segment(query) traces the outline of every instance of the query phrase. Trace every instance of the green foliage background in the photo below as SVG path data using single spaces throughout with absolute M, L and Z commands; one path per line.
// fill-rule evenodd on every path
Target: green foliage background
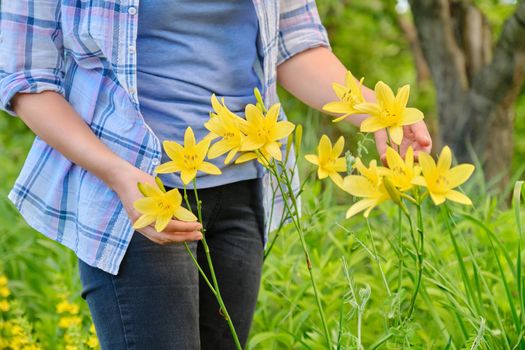
M 45 349 L 61 349 L 61 331 L 56 327 L 58 319 L 54 308 L 57 302 L 57 285 L 67 289 L 71 299 L 80 305 L 86 332 L 90 322 L 87 306 L 79 294 L 81 290 L 74 253 L 50 240 L 27 225 L 7 197 L 29 150 L 34 136 L 20 120 L 7 115 L 0 115 L 0 268 L 10 279 L 11 298 L 21 301 L 26 313 Z M 397 24 L 394 1 L 370 0 L 318 0 L 317 4 L 330 38 L 334 52 L 356 76 L 366 76 L 365 82 L 370 88 L 380 79 L 395 87 L 408 83 L 412 86 L 410 103 L 424 111 L 431 130 L 436 121 L 435 94 L 431 81 L 417 85 L 411 53 L 407 42 Z M 305 219 L 312 223 L 307 239 L 312 251 L 315 273 L 319 276 L 331 325 L 336 327 L 342 302 L 347 298 L 348 289 L 341 266 L 341 255 L 346 257 L 358 286 L 371 285 L 372 294 L 364 321 L 364 343 L 369 345 L 377 341 L 390 327 L 385 322 L 385 311 L 392 300 L 387 298 L 374 261 L 358 241 L 368 246 L 372 243 L 364 235 L 364 221 L 344 221 L 344 210 L 351 204 L 349 198 L 336 193 L 329 184 L 311 180 L 305 193 Z M 311 290 L 296 237 L 293 233 L 285 230 L 265 264 L 258 308 L 250 342 L 250 348 L 276 349 L 297 348 L 322 348 L 322 339 Z M 430 286 L 425 292 L 430 304 L 422 297 L 414 324 L 400 331 L 398 339 L 411 339 L 414 348 L 445 347 L 447 334 L 453 335 L 456 349 L 469 344 L 469 336 L 475 333 L 479 322 L 464 310 L 451 308 L 445 292 Z M 466 189 L 476 203 L 475 213 L 498 234 L 502 242 L 513 258 L 517 257 L 517 235 L 512 212 L 505 209 L 506 193 L 496 193 L 482 179 L 482 174 L 477 173 L 474 182 Z M 354 127 L 342 123 L 332 124 L 329 118 L 307 107 L 284 90 L 280 90 L 283 107 L 291 120 L 305 126 L 304 151 L 308 153 L 314 150 L 321 134 L 326 133 L 333 139 L 340 134 L 346 135 L 351 150 L 355 151 L 358 138 Z M 512 331 L 512 323 L 508 314 L 510 302 L 506 299 L 494 259 L 481 229 L 472 224 L 462 223 L 460 232 L 471 242 L 461 247 L 466 253 L 469 247 L 481 262 L 480 270 L 489 277 L 489 288 L 493 294 L 481 290 L 480 298 L 487 300 L 497 295 L 496 311 L 500 312 L 511 340 L 516 340 L 518 334 Z M 430 262 L 444 271 L 446 277 L 459 284 L 461 280 L 450 244 L 442 238 L 445 234 L 439 220 L 429 214 L 427 220 Z M 388 277 L 394 282 L 395 274 L 392 228 L 397 219 L 397 211 L 387 206 L 371 219 L 377 246 Z M 514 174 L 525 163 L 525 94 L 521 93 L 516 108 Z M 497 33 L 514 6 L 487 0 L 478 0 L 477 4 L 484 9 Z M 344 303 L 345 316 L 348 320 L 343 337 L 348 349 L 353 347 L 350 332 L 355 332 L 356 322 L 349 305 Z M 488 307 L 486 313 L 489 325 L 496 330 L 494 308 Z M 462 316 L 465 324 L 467 336 L 456 327 Z M 495 335 L 490 338 L 496 347 L 502 340 L 501 336 Z M 446 325 L 444 330 L 434 323 L 438 318 Z M 410 271 L 405 282 L 408 291 L 410 287 Z M 374 148 L 371 144 L 369 158 L 374 157 Z M 406 265 L 416 264 L 407 257 Z M 391 349 L 400 346 L 390 342 Z M 470 265 L 470 274 L 476 270 Z M 301 168 L 304 175 L 309 169 Z

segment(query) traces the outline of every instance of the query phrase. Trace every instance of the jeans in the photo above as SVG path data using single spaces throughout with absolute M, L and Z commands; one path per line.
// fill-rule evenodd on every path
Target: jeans
M 78 260 L 82 287 L 81 296 L 87 301 L 102 350 L 134 349 L 138 350 L 207 349 L 236 349 L 226 321 L 219 312 L 219 305 L 198 271 L 182 243 L 159 245 L 135 230 L 117 275 L 113 275 Z M 259 289 L 263 257 L 264 219 L 261 179 L 252 179 L 197 191 L 202 203 L 205 234 L 222 296 L 242 346 L 246 344 L 253 317 Z M 212 281 L 201 241 L 187 243 L 203 269 Z M 188 189 L 188 195 L 193 211 L 197 213 L 193 191 Z

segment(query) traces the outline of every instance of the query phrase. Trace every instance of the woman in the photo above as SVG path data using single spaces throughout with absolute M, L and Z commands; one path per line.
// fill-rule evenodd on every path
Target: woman
M 37 136 L 18 177 L 8 196 L 28 223 L 43 234 L 75 251 L 78 257 L 83 299 L 87 300 L 102 349 L 233 349 L 232 338 L 213 297 L 201 279 L 180 242 L 186 241 L 202 261 L 200 224 L 172 220 L 162 233 L 150 226 L 134 231 L 131 224 L 140 216 L 131 204 L 141 196 L 136 185 L 139 181 L 154 184 L 154 168 L 167 159 L 161 147 L 164 138 L 180 142 L 187 125 L 194 127 L 197 138 L 203 137 L 212 93 L 224 98 L 230 108 L 241 115 L 246 103 L 254 103 L 253 87 L 259 86 L 267 106 L 277 102 L 276 82 L 307 104 L 319 111 L 325 103 L 337 99 L 331 87 L 333 82 L 343 83 L 347 69 L 333 54 L 314 2 L 305 0 L 227 1 L 185 1 L 157 0 L 149 2 L 134 0 L 40 0 L 36 1 L 2 1 L 1 6 L 1 42 L 0 107 L 11 115 L 20 117 Z M 226 166 L 220 157 L 213 162 L 222 169 L 223 175 L 213 178 L 199 174 L 197 185 L 204 207 L 204 223 L 222 294 L 242 344 L 246 344 L 259 288 L 268 212 L 263 205 L 267 189 L 261 180 L 265 175 L 254 162 L 241 166 Z M 429 152 L 431 142 L 425 124 L 421 122 L 406 129 L 404 147 L 411 144 L 419 151 Z M 175 175 L 161 174 L 161 179 L 170 187 L 181 187 L 180 180 Z M 386 145 L 385 131 L 375 134 L 379 153 L 384 156 Z M 353 115 L 347 119 L 357 126 L 367 116 Z M 366 100 L 374 100 L 373 92 L 363 87 Z

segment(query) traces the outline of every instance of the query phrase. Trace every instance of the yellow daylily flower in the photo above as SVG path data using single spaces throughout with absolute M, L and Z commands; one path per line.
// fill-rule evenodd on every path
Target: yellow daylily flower
M 232 112 L 225 106 L 224 99 L 222 97 L 222 104 L 220 103 L 214 93 L 211 98 L 211 102 L 215 113 L 210 113 L 210 120 L 203 125 L 210 131 L 209 136 L 212 140 L 221 136 L 222 139 L 213 144 L 209 149 L 208 154 L 209 159 L 214 159 L 228 152 L 228 154 L 224 161 L 224 164 L 229 163 L 240 150 L 242 139 L 242 134 L 240 129 L 239 122 L 243 119 Z
M 280 162 L 282 159 L 281 144 L 278 140 L 286 138 L 294 129 L 295 125 L 288 121 L 278 121 L 280 107 L 280 103 L 275 103 L 268 111 L 265 116 L 254 104 L 248 104 L 245 109 L 246 120 L 243 120 L 240 124 L 241 130 L 245 135 L 242 143 L 241 150 L 251 152 L 238 158 L 235 163 L 240 163 L 251 159 L 258 158 L 255 151 L 258 151 L 265 156 L 267 162 L 274 158 Z M 263 159 L 259 159 L 260 163 L 265 163 Z
M 361 175 L 350 175 L 345 177 L 343 181 L 343 189 L 350 194 L 356 197 L 364 198 L 351 206 L 346 213 L 346 218 L 349 218 L 362 211 L 365 209 L 364 216 L 367 217 L 372 209 L 383 202 L 389 199 L 390 197 L 382 181 L 382 177 L 386 174 L 387 169 L 383 167 L 378 167 L 375 159 L 371 161 L 368 168 L 363 165 L 362 161 L 358 157 L 354 165 Z
M 204 161 L 211 141 L 210 138 L 205 138 L 197 144 L 195 138 L 192 128 L 188 127 L 185 132 L 184 139 L 184 145 L 182 146 L 176 142 L 167 140 L 163 141 L 163 146 L 167 154 L 171 160 L 158 166 L 155 170 L 158 173 L 162 173 L 181 172 L 181 179 L 184 184 L 189 184 L 196 176 L 198 170 L 213 175 L 218 175 L 222 173 L 214 164 Z
M 327 135 L 322 135 L 318 147 L 318 155 L 312 154 L 305 155 L 306 160 L 313 164 L 318 166 L 318 175 L 319 179 L 323 179 L 329 177 L 340 187 L 342 187 L 343 179 L 339 172 L 344 172 L 347 170 L 346 159 L 340 156 L 343 150 L 344 144 L 344 137 L 342 136 L 339 138 L 333 147 L 331 142 Z
M 437 162 L 437 164 L 431 156 L 425 153 L 419 154 L 419 162 L 421 166 L 423 176 L 419 176 L 414 179 L 413 183 L 420 186 L 426 187 L 433 201 L 437 205 L 441 205 L 446 199 L 467 205 L 473 204 L 467 196 L 460 192 L 453 189 L 459 186 L 469 179 L 475 168 L 472 164 L 461 164 L 451 168 L 452 160 L 452 154 L 449 147 L 445 146 L 442 150 Z
M 329 102 L 322 107 L 325 111 L 336 113 L 342 113 L 345 114 L 331 121 L 338 122 L 344 119 L 351 114 L 362 113 L 353 107 L 358 104 L 366 102 L 362 94 L 362 87 L 363 77 L 358 83 L 356 79 L 349 70 L 347 72 L 345 78 L 345 86 L 337 83 L 332 84 L 333 89 L 340 101 Z
M 412 182 L 416 177 L 420 175 L 421 169 L 418 165 L 414 165 L 414 152 L 412 146 L 409 146 L 406 152 L 404 161 L 402 158 L 392 147 L 388 147 L 386 153 L 386 158 L 389 169 L 391 170 L 390 179 L 395 186 L 401 191 L 408 191 L 414 186 Z
M 197 221 L 197 217 L 187 209 L 181 206 L 182 202 L 182 197 L 177 188 L 174 188 L 169 191 L 165 192 L 158 188 L 146 183 L 140 183 L 145 193 L 145 197 L 137 199 L 133 204 L 134 208 L 142 214 L 133 225 L 134 229 L 144 228 L 155 221 L 155 231 L 160 232 L 165 229 L 169 222 L 174 217 L 183 221 Z
M 406 107 L 409 97 L 410 87 L 408 84 L 400 88 L 395 97 L 390 87 L 380 80 L 375 87 L 375 91 L 377 103 L 372 103 L 366 102 L 355 105 L 356 109 L 363 113 L 371 115 L 361 123 L 360 131 L 365 132 L 374 132 L 384 128 L 388 128 L 392 141 L 396 144 L 400 145 L 403 138 L 403 126 L 413 124 L 424 119 L 423 113 L 419 110 L 415 108 Z

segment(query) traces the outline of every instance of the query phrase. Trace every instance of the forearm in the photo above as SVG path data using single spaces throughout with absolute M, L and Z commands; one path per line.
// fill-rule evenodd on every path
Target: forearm
M 322 106 L 329 102 L 339 100 L 332 88 L 334 82 L 345 86 L 345 78 L 347 69 L 337 57 L 327 47 L 316 47 L 299 53 L 281 64 L 277 68 L 277 79 L 280 85 L 297 98 L 311 107 L 329 115 L 336 116 L 340 115 L 322 110 Z M 355 114 L 350 116 L 345 119 L 358 127 L 367 116 L 362 114 Z M 364 98 L 368 101 L 375 101 L 375 95 L 372 90 L 363 85 L 362 89 Z
M 12 106 L 17 114 L 32 131 L 48 144 L 70 160 L 98 177 L 114 190 L 116 184 L 116 180 L 124 173 L 136 168 L 113 152 L 102 142 L 96 136 L 85 122 L 76 112 L 70 104 L 59 94 L 53 91 L 43 91 L 45 92 L 32 94 L 28 93 L 18 93 L 12 99 Z

